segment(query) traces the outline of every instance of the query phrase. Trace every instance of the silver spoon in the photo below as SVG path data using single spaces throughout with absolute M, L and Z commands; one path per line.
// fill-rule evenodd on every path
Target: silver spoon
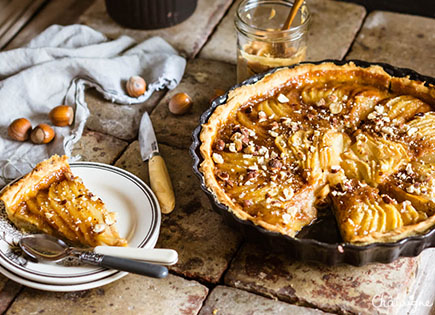
M 36 234 L 32 235 L 26 236 L 19 240 L 18 244 L 25 254 L 38 261 L 58 261 L 68 257 L 75 257 L 80 261 L 84 263 L 103 267 L 113 269 L 144 275 L 156 278 L 165 278 L 168 274 L 168 269 L 163 266 L 117 257 L 99 254 L 83 249 L 71 247 L 61 240 L 52 236 L 44 234 Z
M 51 242 L 54 242 L 61 246 L 62 250 L 65 252 L 73 250 L 84 252 L 82 251 L 87 251 L 99 254 L 144 261 L 164 265 L 172 265 L 178 262 L 178 254 L 174 249 L 152 248 L 135 248 L 111 246 L 98 246 L 94 248 L 84 249 L 70 247 L 57 238 L 46 234 L 30 234 L 32 235 L 27 235 L 21 238 L 21 242 L 28 251 L 36 252 L 41 256 L 46 256 L 45 249 L 50 246 Z M 56 247 L 57 253 L 61 251 L 60 247 Z M 59 259 L 63 259 L 62 255 Z

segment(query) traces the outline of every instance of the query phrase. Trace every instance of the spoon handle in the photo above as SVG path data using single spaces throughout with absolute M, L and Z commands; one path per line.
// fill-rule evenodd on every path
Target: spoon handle
M 140 248 L 121 247 L 109 246 L 98 246 L 94 248 L 94 252 L 98 254 L 108 255 L 116 257 L 126 258 L 160 264 L 165 265 L 171 265 L 175 264 L 178 260 L 178 254 L 175 250 L 171 249 L 153 248 L 154 249 Z
M 164 266 L 152 264 L 145 262 L 136 261 L 134 260 L 116 257 L 97 254 L 90 252 L 85 252 L 80 254 L 79 259 L 82 262 L 107 268 L 114 269 L 147 276 L 155 278 L 165 278 L 168 274 L 168 269 Z

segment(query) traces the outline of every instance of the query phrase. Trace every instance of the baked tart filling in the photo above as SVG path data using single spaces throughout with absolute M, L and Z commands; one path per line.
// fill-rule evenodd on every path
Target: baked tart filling
M 19 228 L 27 232 L 42 232 L 66 239 L 74 243 L 92 247 L 100 245 L 121 246 L 127 246 L 127 241 L 120 237 L 115 227 L 116 213 L 107 210 L 102 200 L 90 192 L 84 185 L 81 179 L 73 175 L 67 161 L 67 157 L 54 155 L 49 159 L 38 164 L 33 171 L 11 185 L 7 186 L 0 197 L 4 204 L 9 219 Z
M 318 65 L 302 65 L 292 69 L 284 68 L 266 76 L 257 83 L 240 87 L 230 92 L 226 103 L 216 108 L 201 132 L 201 153 L 204 159 L 201 167 L 208 189 L 213 192 L 217 201 L 224 204 L 239 218 L 251 221 L 268 230 L 294 237 L 303 227 L 312 223 L 329 204 L 335 216 L 343 239 L 347 243 L 360 244 L 394 241 L 408 236 L 424 233 L 435 224 L 435 183 L 433 177 L 435 173 L 435 132 L 433 128 L 435 121 L 435 87 L 408 79 L 392 77 L 379 66 L 360 68 L 351 63 L 340 67 L 329 62 Z

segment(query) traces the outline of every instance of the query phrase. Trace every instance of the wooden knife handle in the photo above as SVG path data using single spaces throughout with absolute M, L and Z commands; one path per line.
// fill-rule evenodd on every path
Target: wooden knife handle
M 171 213 L 175 206 L 175 199 L 173 190 L 170 178 L 168 173 L 167 168 L 163 159 L 160 155 L 156 155 L 151 157 L 148 165 L 149 169 L 149 173 L 151 188 L 156 195 L 160 205 L 162 213 L 166 214 Z

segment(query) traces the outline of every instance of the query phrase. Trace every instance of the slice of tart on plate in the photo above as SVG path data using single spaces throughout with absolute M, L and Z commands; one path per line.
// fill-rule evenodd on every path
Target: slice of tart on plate
M 60 237 L 73 243 L 91 247 L 100 245 L 121 246 L 127 246 L 127 241 L 119 236 L 115 226 L 116 218 L 116 213 L 107 211 L 104 202 L 87 189 L 80 178 L 74 176 L 67 161 L 67 157 L 54 155 L 47 160 L 41 162 L 29 173 L 5 188 L 0 198 L 3 202 L 9 219 L 14 223 L 16 227 L 26 232 L 42 232 Z

